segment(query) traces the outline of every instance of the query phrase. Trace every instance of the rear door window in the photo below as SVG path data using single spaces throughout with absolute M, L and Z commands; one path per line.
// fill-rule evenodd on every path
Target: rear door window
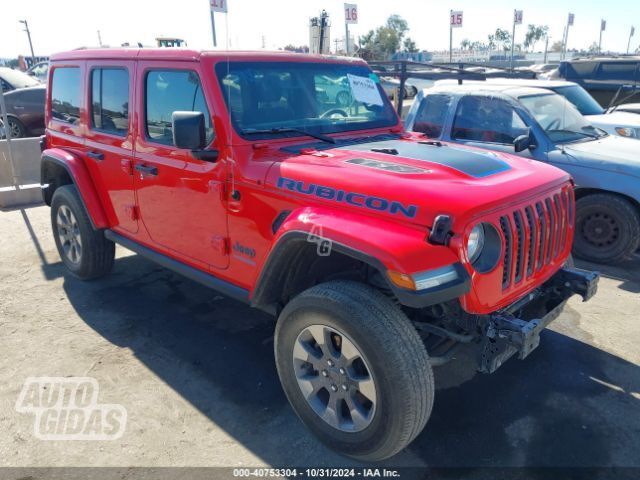
M 121 136 L 126 136 L 128 130 L 129 110 L 129 75 L 127 70 L 123 68 L 110 68 L 93 69 L 91 75 L 91 125 L 93 129 Z
M 145 92 L 145 123 L 147 137 L 155 142 L 169 145 L 173 144 L 172 129 L 172 115 L 174 111 L 195 111 L 204 113 L 207 144 L 213 140 L 214 134 L 211 116 L 207 107 L 200 80 L 197 74 L 193 71 L 173 70 L 152 70 L 147 73 Z
M 59 67 L 54 69 L 51 90 L 51 113 L 53 118 L 57 120 L 73 124 L 79 123 L 80 118 L 80 101 L 81 97 L 80 86 L 80 69 L 77 67 Z
M 506 101 L 496 98 L 481 96 L 465 96 L 459 101 L 452 131 L 452 138 L 456 140 L 465 140 L 479 142 L 506 144 L 512 144 L 516 137 L 527 132 L 526 125 L 515 110 Z
M 413 131 L 422 132 L 428 137 L 435 138 L 439 138 L 442 133 L 445 121 L 451 105 L 451 98 L 449 95 L 436 94 L 432 95 L 427 95 L 422 101 L 413 126 Z

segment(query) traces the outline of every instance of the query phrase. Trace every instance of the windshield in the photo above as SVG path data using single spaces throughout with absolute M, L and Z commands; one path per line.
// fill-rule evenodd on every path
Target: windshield
M 318 135 L 393 126 L 399 121 L 380 84 L 380 80 L 366 66 L 330 63 L 284 62 L 223 62 L 216 65 L 216 71 L 234 127 L 239 134 L 246 138 L 254 139 L 287 136 L 300 136 L 307 132 Z
M 538 95 L 524 96 L 518 98 L 521 103 L 535 118 L 540 125 L 545 131 L 551 140 L 558 143 L 564 143 L 598 137 L 604 135 L 584 118 L 577 109 L 562 96 L 555 94 L 542 94 Z
M 604 113 L 604 110 L 598 102 L 585 90 L 579 85 L 574 86 L 560 87 L 553 89 L 556 92 L 564 97 L 575 106 L 582 115 L 600 115 Z
M 40 85 L 40 82 L 36 79 L 20 71 L 15 70 L 8 68 L 0 68 L 0 78 L 1 78 L 15 89 L 27 87 Z

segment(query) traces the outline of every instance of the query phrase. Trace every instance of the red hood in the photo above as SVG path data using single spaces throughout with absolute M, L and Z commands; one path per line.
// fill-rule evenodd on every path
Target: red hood
M 569 174 L 543 163 L 511 155 L 441 142 L 424 142 L 422 138 L 411 137 L 363 143 L 326 149 L 302 151 L 274 164 L 267 175 L 267 184 L 294 195 L 307 198 L 309 203 L 319 202 L 374 215 L 431 227 L 434 217 L 440 214 L 449 214 L 454 221 L 455 231 L 467 224 L 471 218 L 524 200 L 529 196 L 536 196 L 569 180 Z

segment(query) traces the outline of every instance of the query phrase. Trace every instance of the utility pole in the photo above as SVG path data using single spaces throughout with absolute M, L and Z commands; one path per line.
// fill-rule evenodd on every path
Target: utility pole
M 627 48 L 626 53 L 628 56 L 629 52 L 631 39 L 633 36 L 635 32 L 635 30 L 634 26 L 631 26 L 630 34 L 629 36 Z
M 97 30 L 98 40 L 99 46 L 101 47 L 103 46 L 101 36 L 101 34 L 100 30 Z
M 453 35 L 453 23 L 452 19 L 453 15 L 453 10 L 450 10 L 450 40 L 449 59 L 449 63 L 452 63 L 452 53 Z
M 35 65 L 36 61 L 35 60 L 35 56 L 33 47 L 29 28 L 27 20 L 23 20 L 19 20 L 19 22 L 24 24 L 26 33 L 27 33 L 30 48 L 32 61 L 32 66 Z

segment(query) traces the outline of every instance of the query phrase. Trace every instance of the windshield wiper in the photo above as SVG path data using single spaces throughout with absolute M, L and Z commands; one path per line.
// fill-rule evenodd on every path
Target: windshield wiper
M 587 137 L 596 139 L 600 137 L 597 135 L 584 132 L 566 129 L 553 129 L 549 130 L 546 130 L 547 133 L 565 133 L 582 135 L 586 137 Z
M 261 134 L 269 134 L 292 133 L 297 133 L 317 139 L 329 143 L 334 144 L 337 142 L 332 137 L 326 136 L 321 134 L 313 133 L 303 129 L 298 128 L 286 127 L 275 127 L 277 128 L 265 129 L 246 129 L 241 131 L 242 134 L 250 135 Z

